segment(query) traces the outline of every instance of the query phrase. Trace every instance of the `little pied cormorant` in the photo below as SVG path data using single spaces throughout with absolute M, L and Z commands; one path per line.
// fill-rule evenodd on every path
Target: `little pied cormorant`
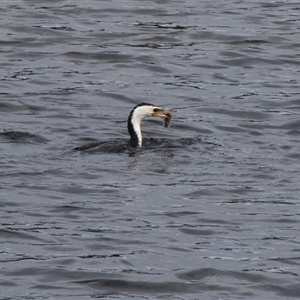
M 130 136 L 130 139 L 128 143 L 114 141 L 106 142 L 94 142 L 78 147 L 74 148 L 74 150 L 89 152 L 121 152 L 129 148 L 133 149 L 142 147 L 143 141 L 141 130 L 141 124 L 142 120 L 148 117 L 156 117 L 161 118 L 165 121 L 163 123 L 165 127 L 169 127 L 170 121 L 172 117 L 172 112 L 161 108 L 152 104 L 146 103 L 140 103 L 133 108 L 130 113 L 128 117 L 127 124 L 128 131 Z

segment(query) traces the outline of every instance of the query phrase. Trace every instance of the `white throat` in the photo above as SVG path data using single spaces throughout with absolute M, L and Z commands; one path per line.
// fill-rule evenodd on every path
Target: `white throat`
M 153 110 L 153 106 L 140 106 L 142 107 L 137 107 L 132 116 L 132 124 L 135 132 L 136 132 L 138 139 L 138 146 L 141 147 L 142 145 L 142 141 L 141 124 L 142 120 L 146 118 L 147 117 L 151 117 L 151 114 Z

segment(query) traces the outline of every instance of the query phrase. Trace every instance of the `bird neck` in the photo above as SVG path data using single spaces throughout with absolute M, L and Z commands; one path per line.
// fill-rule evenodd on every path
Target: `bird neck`
M 142 146 L 142 142 L 141 123 L 141 119 L 135 117 L 134 112 L 131 112 L 128 118 L 127 127 L 128 127 L 128 131 L 130 135 L 130 138 L 129 145 L 133 147 L 137 148 Z

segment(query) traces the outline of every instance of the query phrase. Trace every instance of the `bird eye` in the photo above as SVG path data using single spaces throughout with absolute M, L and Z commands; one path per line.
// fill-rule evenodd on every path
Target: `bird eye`
M 155 108 L 154 107 L 153 112 L 159 112 L 161 110 L 157 108 Z

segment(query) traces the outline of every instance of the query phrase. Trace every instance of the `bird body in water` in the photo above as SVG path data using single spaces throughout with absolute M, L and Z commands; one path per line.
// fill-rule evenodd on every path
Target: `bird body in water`
M 106 142 L 95 142 L 91 143 L 78 147 L 74 148 L 74 150 L 89 152 L 115 152 L 115 153 L 124 151 L 127 149 L 134 149 L 141 148 L 143 144 L 143 139 L 141 129 L 141 124 L 142 120 L 148 117 L 156 117 L 161 118 L 165 121 L 163 123 L 165 127 L 169 127 L 170 121 L 172 117 L 172 112 L 161 108 L 152 104 L 146 103 L 140 103 L 133 108 L 130 113 L 128 117 L 127 124 L 128 132 L 130 136 L 129 142 L 127 143 L 122 140 L 117 140 Z

